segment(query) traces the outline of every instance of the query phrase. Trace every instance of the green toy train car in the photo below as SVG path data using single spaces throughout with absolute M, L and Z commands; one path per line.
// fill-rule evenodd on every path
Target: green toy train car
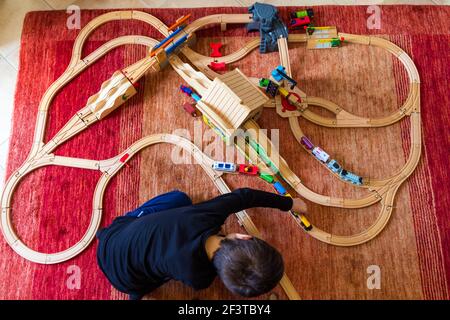
M 296 18 L 302 18 L 307 17 L 312 18 L 314 17 L 314 13 L 313 9 L 307 9 L 305 10 L 293 12 L 291 14 L 291 18 L 295 19 Z
M 262 87 L 267 87 L 269 84 L 270 80 L 266 78 L 261 78 L 259 81 L 259 86 Z

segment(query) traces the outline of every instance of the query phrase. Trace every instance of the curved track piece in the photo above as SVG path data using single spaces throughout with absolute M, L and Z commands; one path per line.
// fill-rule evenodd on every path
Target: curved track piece
M 168 134 L 159 134 L 146 137 L 136 142 L 121 154 L 113 158 L 102 161 L 55 156 L 52 152 L 58 146 L 102 118 L 95 112 L 102 108 L 98 100 L 100 94 L 89 100 L 87 106 L 82 109 L 49 141 L 45 144 L 43 140 L 48 109 L 55 94 L 77 75 L 114 47 L 131 43 L 153 46 L 157 41 L 143 36 L 127 36 L 117 38 L 106 43 L 85 58 L 81 57 L 82 47 L 90 33 L 99 26 L 109 21 L 127 19 L 136 19 L 152 25 L 166 37 L 169 33 L 168 28 L 161 21 L 147 13 L 136 11 L 118 11 L 105 14 L 94 19 L 83 28 L 76 39 L 71 60 L 65 72 L 48 88 L 40 102 L 32 147 L 28 158 L 8 179 L 1 200 L 2 209 L 0 223 L 5 239 L 18 254 L 31 261 L 48 264 L 65 261 L 75 256 L 87 247 L 94 237 L 101 220 L 103 193 L 109 181 L 125 165 L 118 160 L 127 152 L 131 157 L 144 148 L 157 143 L 170 143 L 183 148 L 192 154 L 221 192 L 229 192 L 229 189 L 219 175 L 211 169 L 211 159 L 207 157 L 189 141 L 181 137 Z M 322 205 L 349 208 L 359 208 L 368 206 L 380 201 L 382 205 L 381 213 L 375 223 L 362 233 L 349 236 L 340 236 L 329 234 L 315 227 L 309 232 L 312 236 L 326 243 L 341 246 L 357 245 L 368 241 L 380 233 L 389 220 L 392 211 L 395 194 L 399 187 L 415 169 L 419 161 L 421 148 L 420 105 L 420 79 L 414 63 L 402 49 L 387 40 L 370 36 L 360 36 L 340 33 L 347 42 L 377 46 L 386 49 L 401 60 L 407 71 L 410 81 L 409 95 L 400 111 L 389 116 L 377 119 L 368 119 L 352 115 L 333 103 L 319 98 L 307 97 L 307 103 L 320 106 L 336 114 L 336 119 L 323 118 L 306 109 L 301 116 L 311 121 L 324 126 L 337 127 L 373 127 L 389 125 L 408 115 L 411 120 L 411 151 L 405 166 L 390 178 L 382 180 L 371 180 L 364 186 L 373 192 L 369 196 L 359 199 L 335 198 L 317 194 L 305 187 L 275 150 L 267 137 L 261 134 L 259 126 L 252 120 L 245 123 L 245 128 L 253 130 L 252 139 L 267 146 L 267 153 L 280 159 L 277 170 L 282 178 L 301 195 L 310 200 Z M 33 251 L 24 244 L 15 233 L 10 219 L 11 211 L 10 204 L 13 193 L 20 180 L 26 175 L 36 169 L 48 165 L 56 165 L 98 170 L 103 172 L 95 190 L 91 222 L 88 229 L 80 241 L 65 251 L 49 254 Z M 212 58 L 201 56 L 185 46 L 182 51 L 201 72 L 197 71 L 174 55 L 169 60 L 176 72 L 200 93 L 206 90 L 212 82 L 204 74 L 212 78 L 218 75 L 207 68 Z M 186 27 L 185 32 L 191 34 L 203 26 L 211 24 L 242 23 L 249 23 L 252 17 L 246 13 L 238 15 L 216 15 L 204 17 L 195 21 Z M 290 75 L 290 67 L 288 51 L 288 42 L 306 42 L 306 35 L 290 35 L 288 39 L 278 39 L 281 63 Z M 152 59 L 145 58 L 123 70 L 133 75 L 135 80 L 142 76 L 150 69 L 159 70 Z M 242 58 L 260 44 L 254 39 L 234 54 L 216 59 L 220 62 L 232 62 Z M 259 236 L 259 232 L 244 211 L 236 214 L 249 233 Z M 281 282 L 283 288 L 291 299 L 299 299 L 298 295 L 286 275 Z M 289 117 L 290 125 L 298 141 L 303 134 L 295 117 Z M 130 87 L 118 73 L 112 79 L 104 84 L 104 88 L 108 88 L 117 81 L 125 88 Z M 255 157 L 250 159 L 256 163 L 261 160 Z M 114 104 L 109 106 L 114 109 L 120 106 Z
M 369 206 L 381 200 L 382 205 L 381 212 L 374 224 L 361 233 L 349 236 L 332 235 L 315 227 L 309 233 L 318 240 L 337 246 L 351 246 L 364 243 L 376 237 L 385 227 L 391 215 L 395 195 L 399 187 L 411 174 L 415 169 L 420 159 L 421 149 L 420 93 L 420 79 L 416 68 L 410 57 L 400 48 L 388 41 L 380 38 L 342 34 L 352 42 L 363 44 L 371 44 L 383 48 L 396 55 L 406 68 L 410 81 L 409 95 L 401 110 L 408 110 L 402 115 L 409 115 L 411 120 L 411 151 L 404 167 L 391 177 L 383 180 L 370 180 L 365 186 L 373 193 L 365 198 L 357 199 L 343 199 L 328 197 L 315 193 L 304 186 L 296 175 L 291 171 L 286 162 L 274 149 L 269 139 L 261 132 L 257 124 L 251 120 L 244 125 L 253 139 L 267 148 L 266 152 L 275 163 L 279 159 L 278 167 L 279 173 L 287 183 L 301 195 L 309 200 L 322 205 L 349 208 L 359 208 Z M 296 117 L 290 117 L 289 121 L 294 135 L 299 143 L 303 134 L 298 124 Z M 279 45 L 281 63 L 285 68 L 289 63 L 286 45 Z M 339 108 L 335 105 L 330 103 L 324 103 L 324 99 L 315 99 L 331 111 L 339 112 Z M 402 117 L 393 120 L 391 116 L 383 120 L 379 120 L 379 125 L 389 125 Z M 363 125 L 367 121 L 361 117 L 359 120 L 355 118 L 352 126 L 359 126 L 358 121 Z
M 168 36 L 168 28 L 160 20 L 149 14 L 138 11 L 116 11 L 99 16 L 87 24 L 80 32 L 75 42 L 71 60 L 66 70 L 47 90 L 41 100 L 39 107 L 32 148 L 26 161 L 9 178 L 2 193 L 1 201 L 2 209 L 0 219 L 0 225 L 5 239 L 12 249 L 24 258 L 33 262 L 45 264 L 54 264 L 68 260 L 82 252 L 91 243 L 100 224 L 102 213 L 102 200 L 105 189 L 109 181 L 125 165 L 120 160 L 126 152 L 130 155 L 128 159 L 144 148 L 157 143 L 169 143 L 183 148 L 193 155 L 220 191 L 224 193 L 231 191 L 222 179 L 211 167 L 212 160 L 204 155 L 196 146 L 189 141 L 181 137 L 168 134 L 159 134 L 146 137 L 136 142 L 121 154 L 113 158 L 103 161 L 56 156 L 51 153 L 57 147 L 80 132 L 99 119 L 93 111 L 101 107 L 92 107 L 89 102 L 97 101 L 98 95 L 89 100 L 87 106 L 82 109 L 47 143 L 43 141 L 48 110 L 54 96 L 60 90 L 77 75 L 115 47 L 126 44 L 140 44 L 152 47 L 158 42 L 145 36 L 125 36 L 114 39 L 104 44 L 86 57 L 82 59 L 81 54 L 84 43 L 91 32 L 104 23 L 115 20 L 133 19 L 142 21 L 151 25 L 161 32 L 164 36 Z M 51 165 L 99 170 L 103 173 L 96 187 L 93 200 L 93 209 L 90 225 L 80 241 L 71 247 L 63 251 L 55 253 L 43 253 L 35 251 L 26 246 L 18 237 L 11 222 L 11 200 L 16 187 L 23 177 L 38 168 Z M 189 26 L 190 33 L 209 23 L 248 23 L 249 15 L 217 15 L 199 19 Z M 236 213 L 239 220 L 249 233 L 259 237 L 260 233 L 245 211 Z M 152 67 L 150 59 L 144 59 L 125 69 L 137 73 L 139 78 Z M 290 300 L 298 300 L 300 297 L 285 273 L 280 283 Z M 104 88 L 112 83 L 106 82 Z

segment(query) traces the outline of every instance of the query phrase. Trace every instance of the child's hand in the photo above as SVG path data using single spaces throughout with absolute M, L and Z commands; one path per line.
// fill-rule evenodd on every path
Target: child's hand
M 294 212 L 299 213 L 306 213 L 307 211 L 307 206 L 305 202 L 302 199 L 298 198 L 293 198 L 293 205 L 291 210 Z

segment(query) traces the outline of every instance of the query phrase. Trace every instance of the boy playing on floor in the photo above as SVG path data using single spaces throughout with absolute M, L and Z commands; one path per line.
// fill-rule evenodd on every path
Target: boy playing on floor
M 97 252 L 97 260 L 100 268 L 115 288 L 130 295 L 130 299 L 140 299 L 145 295 L 171 279 L 177 280 L 197 290 L 207 288 L 218 274 L 226 287 L 233 293 L 246 297 L 254 297 L 272 290 L 280 280 L 284 272 L 284 264 L 280 253 L 263 240 L 248 235 L 238 234 L 229 234 L 225 236 L 219 234 L 222 225 L 230 214 L 253 207 L 264 207 L 275 208 L 284 211 L 306 212 L 306 204 L 300 199 L 281 196 L 272 193 L 246 188 L 242 188 L 195 205 L 185 193 L 178 191 L 173 191 L 153 198 L 135 210 L 115 219 L 110 226 L 99 231 L 97 235 L 99 242 Z

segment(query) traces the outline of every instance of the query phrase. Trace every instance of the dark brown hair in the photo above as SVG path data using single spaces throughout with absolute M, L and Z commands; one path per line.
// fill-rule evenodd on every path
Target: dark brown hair
M 248 240 L 236 239 L 225 239 L 221 241 L 220 248 L 214 253 L 213 262 L 219 276 L 225 285 L 232 293 L 246 297 L 254 297 L 265 293 L 273 289 L 282 278 L 284 271 L 284 266 L 281 254 L 273 247 L 261 239 L 253 238 Z

